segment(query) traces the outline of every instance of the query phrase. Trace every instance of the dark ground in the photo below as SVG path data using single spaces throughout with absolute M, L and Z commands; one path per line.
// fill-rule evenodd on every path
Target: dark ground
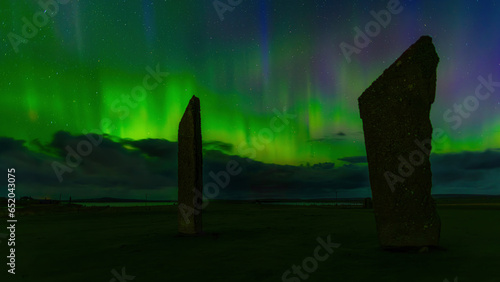
M 317 270 L 311 273 L 307 281 L 441 281 L 457 278 L 461 282 L 500 281 L 500 200 L 439 199 L 438 211 L 442 220 L 441 243 L 443 249 L 420 253 L 387 252 L 380 249 L 377 239 L 373 211 L 361 209 L 337 209 L 333 207 L 259 205 L 255 204 L 236 204 L 211 201 L 204 213 L 203 220 L 206 236 L 190 238 L 177 236 L 177 206 L 168 206 L 124 208 L 100 208 L 71 209 L 58 207 L 17 209 L 16 246 L 16 275 L 7 274 L 6 258 L 8 250 L 4 238 L 0 249 L 2 269 L 0 281 L 113 281 L 113 268 L 120 274 L 124 266 L 128 275 L 135 276 L 134 281 L 282 281 L 281 277 L 293 264 L 300 265 L 305 258 L 313 255 L 314 249 L 319 245 L 316 239 L 331 236 L 333 242 L 341 244 L 325 261 L 318 263 Z M 2 218 L 6 218 L 3 210 Z

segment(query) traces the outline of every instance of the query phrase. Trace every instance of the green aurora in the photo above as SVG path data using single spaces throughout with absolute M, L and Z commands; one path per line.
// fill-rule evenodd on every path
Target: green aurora
M 357 98 L 419 34 L 414 28 L 412 36 L 398 37 L 397 32 L 410 26 L 403 18 L 394 18 L 395 24 L 386 30 L 370 48 L 375 57 L 361 54 L 350 65 L 346 62 L 337 46 L 338 42 L 352 38 L 352 26 L 363 24 L 367 20 L 352 8 L 345 8 L 345 13 L 353 15 L 354 22 L 339 22 L 335 32 L 321 27 L 324 23 L 302 19 L 292 23 L 291 18 L 302 13 L 296 10 L 279 15 L 271 4 L 246 4 L 220 22 L 210 3 L 203 5 L 157 1 L 125 2 L 120 5 L 82 1 L 60 6 L 60 13 L 25 44 L 20 44 L 18 53 L 14 52 L 7 36 L 3 36 L 0 84 L 3 120 L 0 135 L 31 141 L 49 142 L 56 131 L 63 130 L 76 134 L 92 131 L 130 139 L 160 138 L 176 142 L 179 121 L 191 95 L 200 97 L 202 112 L 202 133 L 204 141 L 228 143 L 224 153 L 248 157 L 267 163 L 299 165 L 309 163 L 331 162 L 342 163 L 339 158 L 365 155 L 361 121 L 358 109 Z M 473 113 L 457 131 L 443 119 L 443 113 L 475 90 L 478 75 L 486 76 L 497 68 L 481 69 L 475 64 L 459 80 L 457 74 L 465 65 L 471 66 L 469 49 L 452 47 L 443 43 L 463 41 L 438 28 L 440 22 L 436 19 L 427 23 L 436 27 L 424 30 L 434 36 L 441 60 L 438 71 L 438 93 L 431 115 L 434 127 L 443 128 L 446 137 L 442 143 L 434 144 L 433 153 L 467 152 L 497 148 L 500 143 L 500 116 L 492 114 L 497 110 L 497 97 L 480 104 L 481 110 Z M 40 9 L 37 5 L 6 1 L 1 4 L 3 20 L 2 36 L 10 32 L 22 34 L 22 17 L 32 14 Z M 142 86 L 144 77 L 157 66 L 169 74 L 140 101 L 123 101 L 124 95 L 130 95 L 135 87 Z M 285 109 L 288 114 L 296 116 L 281 131 L 268 134 L 276 110 L 283 113 Z M 455 31 L 458 27 L 453 20 L 443 21 L 446 27 Z M 257 18 L 247 14 L 255 6 L 260 13 Z M 465 12 L 458 10 L 446 18 L 457 17 Z M 382 43 L 392 40 L 391 49 Z M 487 64 L 480 54 L 481 66 Z

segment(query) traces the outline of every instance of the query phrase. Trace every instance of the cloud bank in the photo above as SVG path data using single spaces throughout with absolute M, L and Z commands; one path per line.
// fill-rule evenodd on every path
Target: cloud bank
M 64 131 L 58 131 L 51 142 L 44 144 L 36 140 L 30 142 L 0 136 L 0 166 L 4 171 L 8 168 L 16 168 L 16 194 L 20 196 L 47 197 L 56 198 L 62 195 L 66 198 L 70 195 L 74 198 L 116 197 L 123 198 L 141 198 L 147 193 L 150 199 L 176 200 L 177 174 L 177 143 L 161 139 L 128 140 L 109 136 L 87 135 L 76 136 Z M 231 176 L 228 184 L 224 189 L 220 189 L 218 199 L 313 198 L 334 198 L 337 190 L 340 197 L 364 197 L 371 196 L 366 156 L 352 156 L 339 159 L 337 163 L 346 163 L 337 167 L 334 162 L 316 164 L 308 166 L 281 165 L 264 163 L 228 154 L 231 150 L 231 145 L 218 141 L 204 143 L 203 167 L 204 183 L 217 182 L 211 175 L 216 175 L 226 170 L 226 166 L 229 161 L 235 161 L 242 170 L 238 175 Z M 433 176 L 433 194 L 500 194 L 500 185 L 497 179 L 500 172 L 500 150 L 494 149 L 481 152 L 466 152 L 451 154 L 431 154 L 431 161 Z M 97 146 L 92 145 L 92 140 L 99 141 Z M 91 145 L 90 149 L 81 144 Z M 6 196 L 5 190 L 0 196 Z

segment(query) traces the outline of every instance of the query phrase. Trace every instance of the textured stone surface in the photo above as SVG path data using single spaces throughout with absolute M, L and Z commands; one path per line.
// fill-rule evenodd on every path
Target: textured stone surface
M 380 244 L 385 248 L 397 248 L 431 246 L 437 246 L 439 242 L 441 224 L 431 194 L 432 180 L 429 158 L 432 127 L 429 116 L 431 105 L 434 101 L 436 88 L 436 70 L 439 60 L 431 38 L 427 36 L 423 36 L 397 59 L 358 99 L 361 118 L 362 118 L 375 217 Z M 426 142 L 424 149 L 416 144 Z
M 178 205 L 179 209 L 178 222 L 178 232 L 184 234 L 198 234 L 202 232 L 202 213 L 201 209 L 202 203 L 202 170 L 202 146 L 201 129 L 200 102 L 198 98 L 193 96 L 190 101 L 182 118 L 179 125 L 178 138 Z
M 372 199 L 370 198 L 365 198 L 364 200 L 363 207 L 367 209 L 372 209 L 373 207 Z

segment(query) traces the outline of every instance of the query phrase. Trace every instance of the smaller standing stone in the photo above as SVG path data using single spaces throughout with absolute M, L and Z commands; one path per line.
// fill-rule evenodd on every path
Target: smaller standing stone
M 370 198 L 365 198 L 364 201 L 363 207 L 366 209 L 372 209 L 373 207 L 372 199 Z
M 190 235 L 202 233 L 202 213 L 201 209 L 202 205 L 202 147 L 201 129 L 200 102 L 196 96 L 193 96 L 190 101 L 180 122 L 178 134 L 178 231 L 182 234 Z

